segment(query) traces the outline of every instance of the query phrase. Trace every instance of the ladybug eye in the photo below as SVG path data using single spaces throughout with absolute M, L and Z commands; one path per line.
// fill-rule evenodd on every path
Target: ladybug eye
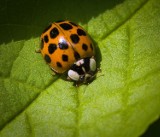
M 83 82 L 85 78 L 85 75 L 80 75 L 79 80 L 81 82 Z

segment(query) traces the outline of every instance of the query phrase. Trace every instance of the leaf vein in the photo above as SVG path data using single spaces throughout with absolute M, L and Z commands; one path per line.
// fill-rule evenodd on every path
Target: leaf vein
M 138 9 L 134 9 L 136 10 L 129 16 L 121 22 L 118 24 L 116 25 L 118 26 L 116 26 L 109 32 L 105 34 L 101 37 L 101 41 L 102 40 L 110 35 L 114 32 L 119 28 L 122 26 L 129 20 L 142 8 L 146 5 L 149 0 L 147 0 L 143 2 L 139 5 L 140 6 L 136 8 Z

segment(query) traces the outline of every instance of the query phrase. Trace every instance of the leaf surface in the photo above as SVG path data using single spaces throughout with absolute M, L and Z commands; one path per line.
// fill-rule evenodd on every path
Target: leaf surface
M 46 137 L 51 136 L 64 137 L 94 137 L 98 136 L 107 137 L 138 137 L 146 130 L 149 125 L 159 117 L 160 113 L 160 37 L 160 0 L 130 0 L 109 2 L 104 0 L 101 2 L 94 0 L 92 4 L 86 1 L 52 1 L 48 0 L 44 1 L 34 1 L 28 0 L 6 1 L 2 0 L 0 5 L 0 38 L 0 110 L 0 137 L 16 137 L 41 136 Z M 75 87 L 72 82 L 65 81 L 58 76 L 52 76 L 49 68 L 45 63 L 41 55 L 34 51 L 39 48 L 39 37 L 44 28 L 51 22 L 61 19 L 68 19 L 80 24 L 88 31 L 98 48 L 96 58 L 102 72 L 97 74 L 97 78 L 89 85 L 83 85 L 79 87 Z

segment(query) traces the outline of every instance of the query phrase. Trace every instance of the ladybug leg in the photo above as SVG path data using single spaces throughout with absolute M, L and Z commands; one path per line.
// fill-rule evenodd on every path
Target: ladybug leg
M 78 87 L 82 84 L 78 81 L 77 81 L 73 84 L 77 87 Z
M 67 77 L 67 80 L 70 81 L 71 81 L 71 79 L 68 75 Z
M 53 70 L 51 73 L 52 76 L 55 76 L 56 74 Z
M 34 51 L 37 53 L 41 53 L 41 50 L 39 49 Z
M 79 84 L 76 80 L 73 85 L 74 86 L 79 87 Z M 71 82 L 73 82 L 73 81 L 68 75 L 66 79 L 67 80 Z
M 97 72 L 101 72 L 101 69 L 99 68 L 97 68 Z
M 74 84 L 73 85 L 77 87 L 81 86 L 80 85 L 80 82 L 78 81 L 74 81 Z M 72 81 L 73 83 L 73 81 L 68 75 L 66 79 L 69 81 Z
M 98 67 L 96 73 L 100 73 L 97 77 L 98 78 L 102 76 L 103 76 L 105 75 L 101 73 L 103 71 L 99 68 Z

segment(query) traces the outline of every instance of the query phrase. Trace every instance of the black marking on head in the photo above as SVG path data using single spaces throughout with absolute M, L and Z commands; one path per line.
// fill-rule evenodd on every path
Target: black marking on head
M 53 43 L 49 44 L 48 49 L 48 51 L 50 54 L 54 53 L 57 48 L 57 45 L 55 44 L 51 44 Z
M 57 64 L 57 66 L 61 68 L 62 66 L 63 65 L 59 62 L 55 63 Z
M 93 50 L 93 45 L 91 43 L 90 46 L 91 50 Z
M 75 64 L 73 64 L 70 69 L 76 72 L 80 75 L 86 74 L 85 73 L 82 68 L 82 66 L 78 66 Z
M 43 33 L 44 33 L 50 29 L 52 25 L 51 23 L 49 26 L 44 29 Z
M 68 55 L 63 54 L 62 56 L 62 60 L 66 62 L 68 61 Z
M 56 38 L 58 36 L 59 32 L 57 28 L 55 26 L 50 32 L 50 37 L 52 38 Z
M 71 34 L 70 37 L 73 43 L 76 44 L 78 43 L 80 39 L 78 35 L 76 34 Z
M 57 23 L 64 22 L 66 20 L 59 20 L 54 23 Z
M 45 54 L 44 58 L 47 63 L 50 63 L 51 62 L 51 58 L 46 54 Z
M 41 44 L 40 45 L 41 51 L 43 49 L 44 45 L 44 41 L 45 40 L 41 39 Z
M 78 25 L 72 22 L 68 22 L 71 24 L 77 27 Z
M 83 36 L 81 35 L 86 36 L 86 32 L 83 30 L 79 28 L 77 29 L 77 33 L 79 36 Z
M 67 23 L 63 23 L 59 25 L 61 26 L 60 27 L 65 30 L 69 30 L 73 28 L 72 25 L 71 25 Z
M 80 57 L 79 53 L 75 51 L 74 54 L 74 56 L 76 60 L 80 59 Z
M 58 43 L 59 47 L 59 48 L 63 50 L 64 49 L 68 49 L 68 45 L 66 41 L 65 41 Z
M 49 39 L 48 40 L 48 35 L 45 35 L 44 38 L 44 42 L 47 43 L 48 43 Z
M 82 48 L 83 50 L 87 51 L 88 50 L 88 46 L 87 45 L 83 43 Z
M 84 58 L 83 68 L 84 66 L 85 69 L 87 73 L 90 69 L 90 57 L 86 57 L 88 58 Z

